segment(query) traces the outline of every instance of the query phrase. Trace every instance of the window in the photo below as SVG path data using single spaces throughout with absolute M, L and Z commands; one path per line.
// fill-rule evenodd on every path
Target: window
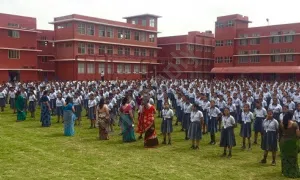
M 95 70 L 94 63 L 88 63 L 87 66 L 87 74 L 91 74 L 95 73 Z
M 259 54 L 259 51 L 257 50 L 251 50 L 250 49 L 249 54 Z
M 134 73 L 139 73 L 140 71 L 140 65 L 134 65 Z
M 87 46 L 87 51 L 89 55 L 93 55 L 94 53 L 94 44 L 90 43 L 88 43 Z
M 78 25 L 78 29 L 77 30 L 79 34 L 86 34 L 86 28 L 84 23 L 79 23 Z
M 155 27 L 155 18 L 154 20 L 153 18 L 149 20 L 149 26 L 151 27 Z
M 48 57 L 46 56 L 42 56 L 41 58 L 41 62 L 44 63 L 46 63 L 48 61 Z
M 106 29 L 107 37 L 112 38 L 113 38 L 114 34 L 113 36 L 113 28 L 111 27 L 107 27 Z
M 250 59 L 250 63 L 259 63 L 260 61 L 260 57 L 258 56 L 253 56 L 249 57 Z
M 287 55 L 283 56 L 284 58 L 284 62 L 294 62 L 294 55 Z
M 216 63 L 223 63 L 223 58 L 221 57 L 216 57 Z
M 146 26 L 147 23 L 145 19 L 143 19 L 142 22 L 142 26 Z
M 83 43 L 78 43 L 78 54 L 85 54 L 85 44 Z
M 113 46 L 112 45 L 108 45 L 107 48 L 107 54 L 112 55 L 113 53 Z
M 132 22 L 132 24 L 137 24 L 137 20 L 135 19 L 133 19 Z
M 203 49 L 203 46 L 196 45 L 196 49 L 197 51 L 201 51 L 202 53 Z
M 134 33 L 134 40 L 139 41 L 140 39 L 140 33 L 136 31 Z
M 101 25 L 99 27 L 99 37 L 105 37 L 105 31 L 106 33 L 105 29 L 105 26 Z
M 272 55 L 271 58 L 271 62 L 281 62 L 281 56 L 279 55 Z
M 194 64 L 195 63 L 195 59 L 191 59 L 193 58 L 189 59 L 188 60 L 188 64 Z
M 153 49 L 150 49 L 149 51 L 149 55 L 150 57 L 154 57 L 155 55 L 155 53 Z
M 8 50 L 8 58 L 11 59 L 20 59 L 20 51 L 16 50 Z
M 60 24 L 55 27 L 58 29 L 63 29 L 67 27 L 66 24 Z
M 131 38 L 131 31 L 127 29 L 124 30 L 125 39 L 126 39 L 130 40 Z
M 20 27 L 19 24 L 13 23 L 8 23 L 8 27 L 15 28 L 19 28 Z
M 124 38 L 123 29 L 120 29 L 119 27 L 118 32 L 118 37 L 119 39 L 123 39 Z
M 260 39 L 258 38 L 254 38 L 256 39 L 250 39 L 250 45 L 256 45 L 260 44 Z
M 155 42 L 155 34 L 149 34 L 149 42 Z
M 226 46 L 232 46 L 233 44 L 233 40 L 226 40 L 225 43 Z
M 280 53 L 280 49 L 272 49 L 271 52 L 273 54 Z
M 138 48 L 134 48 L 134 56 L 140 56 L 140 49 Z
M 247 39 L 240 39 L 242 40 L 238 40 L 240 41 L 240 45 L 242 46 L 246 46 L 248 43 L 247 44 Z
M 92 37 L 95 33 L 94 26 L 93 24 L 88 24 L 87 27 L 87 35 L 92 35 Z
M 180 44 L 176 44 L 176 50 L 180 50 Z
M 239 63 L 248 63 L 248 57 L 239 57 L 238 60 Z
M 99 63 L 98 66 L 98 72 L 99 74 L 103 72 L 105 72 L 105 64 L 103 63 Z
M 188 50 L 190 51 L 194 51 L 194 45 L 188 45 Z
M 141 68 L 143 69 L 141 69 L 142 73 L 146 73 L 147 72 L 147 68 L 146 65 L 142 65 L 142 67 Z
M 284 42 L 288 43 L 293 42 L 294 38 L 294 36 L 292 35 L 288 35 L 290 36 L 284 36 L 283 38 L 283 42 Z
M 247 38 L 249 36 L 246 34 L 239 34 L 239 37 L 242 38 Z
M 118 74 L 122 74 L 124 69 L 123 64 L 118 64 L 117 67 L 117 72 Z
M 216 28 L 222 28 L 223 27 L 223 23 L 219 22 L 216 22 L 215 24 Z
M 85 64 L 83 63 L 78 63 L 78 74 L 84 74 L 85 72 Z
M 101 55 L 105 54 L 106 47 L 104 46 L 106 45 L 99 45 L 99 55 Z
M 19 31 L 12 30 L 8 30 L 8 36 L 11 37 L 16 38 L 20 38 L 20 34 Z
M 130 64 L 125 64 L 125 72 L 126 74 L 130 74 L 131 72 L 131 68 Z
M 279 36 L 275 36 L 277 37 L 272 37 L 270 38 L 270 42 L 275 44 L 276 43 L 280 43 L 281 41 L 281 37 Z
M 66 43 L 65 47 L 72 47 L 74 45 L 71 43 Z
M 234 24 L 233 20 L 229 20 L 227 23 L 228 28 L 229 27 L 234 26 Z
M 252 37 L 260 37 L 260 34 L 254 33 L 253 32 Z
M 41 46 L 47 46 L 47 42 L 43 41 L 39 41 L 38 45 L 39 44 Z
M 112 74 L 112 69 L 111 64 L 107 64 L 107 74 Z
M 240 53 L 238 54 L 243 55 L 248 54 L 248 51 L 244 50 L 242 50 L 238 52 Z
M 140 40 L 141 42 L 145 42 L 146 40 L 146 33 L 144 32 L 140 32 Z
M 177 65 L 180 64 L 180 58 L 176 58 L 176 63 Z
M 128 56 L 130 55 L 130 48 L 129 47 L 125 47 L 125 55 Z
M 146 49 L 141 49 L 141 56 L 146 56 Z
M 218 46 L 223 46 L 224 41 L 222 40 L 217 40 L 219 41 L 215 41 L 217 47 Z
M 123 47 L 119 46 L 118 49 L 118 55 L 123 55 Z

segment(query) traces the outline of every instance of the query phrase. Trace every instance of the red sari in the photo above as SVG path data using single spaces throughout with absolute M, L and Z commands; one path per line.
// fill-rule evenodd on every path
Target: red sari
M 155 107 L 151 105 L 149 105 L 149 108 L 142 107 L 144 108 L 140 114 L 139 120 L 138 131 L 140 133 L 145 133 L 144 140 L 144 146 L 147 147 L 154 147 L 158 145 L 158 141 L 155 128 L 154 115 L 155 111 Z

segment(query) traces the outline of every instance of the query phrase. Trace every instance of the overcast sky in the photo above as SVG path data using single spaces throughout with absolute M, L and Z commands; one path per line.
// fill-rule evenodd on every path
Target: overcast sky
M 159 36 L 177 35 L 185 34 L 189 31 L 197 31 L 214 30 L 214 24 L 218 16 L 233 14 L 241 14 L 249 17 L 253 22 L 250 27 L 267 25 L 266 18 L 270 18 L 270 25 L 276 24 L 300 22 L 300 16 L 296 15 L 299 10 L 300 0 L 211 0 L 0 0 L 0 12 L 4 13 L 21 15 L 35 17 L 37 18 L 37 25 L 39 29 L 53 29 L 53 25 L 47 24 L 55 17 L 72 14 L 79 14 L 103 18 L 112 20 L 123 21 L 122 17 L 127 16 L 146 13 L 161 15 L 163 17 L 159 20 L 158 28 L 161 33 Z

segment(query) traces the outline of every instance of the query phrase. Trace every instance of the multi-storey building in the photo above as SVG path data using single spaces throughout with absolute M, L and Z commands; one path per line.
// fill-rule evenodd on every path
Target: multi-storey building
M 176 36 L 162 37 L 158 38 L 158 46 L 162 48 L 158 54 L 158 60 L 160 64 L 157 72 L 159 76 L 166 78 L 176 79 L 199 78 L 209 78 L 211 69 L 212 69 L 214 60 L 214 36 L 211 31 L 202 32 L 192 31 L 185 35 Z
M 34 80 L 38 80 L 38 73 L 43 71 L 38 68 L 37 60 L 37 53 L 41 51 L 37 49 L 37 43 L 36 38 L 38 33 L 41 33 L 36 30 L 36 20 L 35 18 L 19 16 L 15 15 L 3 14 L 1 12 L 0 17 L 0 77 L 0 81 L 17 80 L 25 81 Z
M 289 79 L 300 78 L 300 23 L 275 25 L 259 27 L 253 27 L 249 28 L 248 25 L 250 22 L 246 16 L 238 15 L 230 15 L 228 16 L 218 17 L 216 22 L 215 35 L 216 46 L 215 51 L 215 62 L 212 71 L 216 76 L 218 78 L 237 78 L 244 77 L 269 80 L 278 79 Z
M 120 22 L 74 14 L 55 18 L 51 24 L 54 24 L 55 46 L 55 67 L 57 78 L 61 80 L 90 80 L 99 79 L 102 72 L 105 74 L 105 79 L 138 79 L 144 77 L 149 77 L 155 74 L 157 62 L 157 51 L 160 47 L 157 47 L 157 20 L 159 16 L 148 14 L 139 15 L 137 16 L 125 17 L 126 22 Z

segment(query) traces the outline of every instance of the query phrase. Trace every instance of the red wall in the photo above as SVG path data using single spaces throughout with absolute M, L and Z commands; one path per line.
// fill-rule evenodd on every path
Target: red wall
M 36 18 L 27 17 L 15 15 L 7 14 L 0 13 L 0 27 L 7 27 L 8 25 L 8 23 L 12 23 L 19 24 L 20 26 L 20 28 L 32 29 L 36 29 Z
M 20 80 L 21 82 L 32 81 L 37 81 L 39 80 L 38 76 L 38 72 L 36 71 L 20 71 Z
M 0 43 L 0 47 L 18 48 L 31 49 L 29 48 L 34 47 L 34 49 L 37 49 L 37 45 L 36 38 L 37 33 L 31 32 L 29 32 L 19 31 L 20 34 L 20 38 L 13 38 L 8 36 L 8 30 L 4 29 L 0 29 L 0 35 L 1 39 Z
M 36 69 L 37 67 L 37 57 L 36 52 L 26 51 L 21 51 L 20 54 L 20 59 L 8 59 L 8 50 L 1 50 L 0 48 L 0 59 L 1 59 L 0 63 L 0 67 L 3 68 L 21 69 L 24 67 L 22 66 L 30 66 L 30 69 Z M 31 67 L 32 66 L 34 67 Z

